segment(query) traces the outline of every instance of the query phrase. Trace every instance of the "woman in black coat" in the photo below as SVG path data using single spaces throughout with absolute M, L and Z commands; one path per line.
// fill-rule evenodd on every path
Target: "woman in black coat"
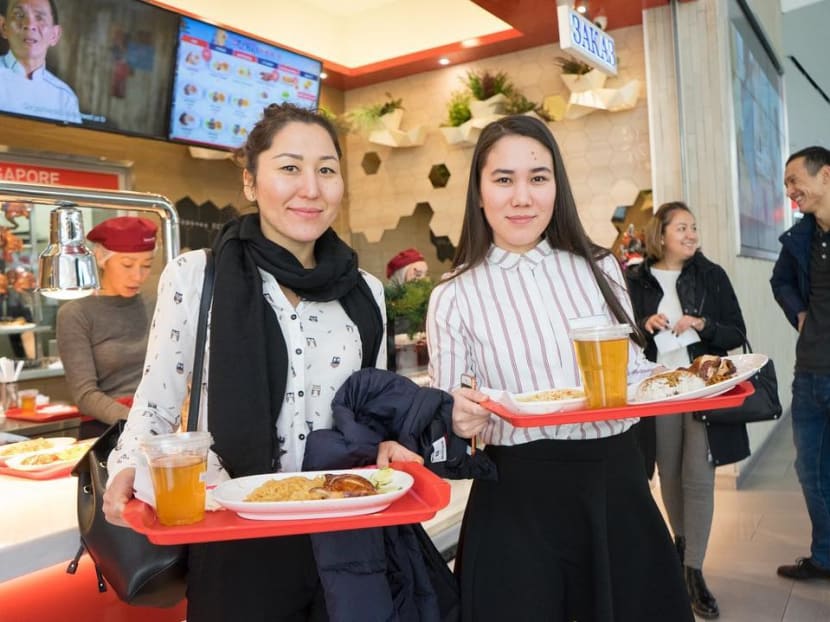
M 694 216 L 684 203 L 670 202 L 660 207 L 646 228 L 646 259 L 627 272 L 629 290 L 636 318 L 647 339 L 645 354 L 651 360 L 672 368 L 688 365 L 701 354 L 726 355 L 728 350 L 741 346 L 745 339 L 745 325 L 737 298 L 724 269 L 706 258 L 698 249 L 699 240 Z M 713 516 L 715 467 L 743 459 L 750 454 L 746 425 L 721 425 L 696 420 L 692 413 L 642 419 L 638 431 L 649 477 L 654 473 L 655 460 L 660 473 L 661 491 L 679 554 L 685 566 L 686 583 L 695 613 L 710 620 L 719 616 L 717 603 L 705 584 L 701 571 Z M 659 349 L 654 338 L 664 331 L 694 339 L 693 343 L 672 349 L 668 344 Z

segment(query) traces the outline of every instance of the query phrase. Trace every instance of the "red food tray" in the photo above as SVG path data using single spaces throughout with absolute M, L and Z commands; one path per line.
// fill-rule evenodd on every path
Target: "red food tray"
M 725 393 L 713 397 L 655 402 L 639 405 L 634 404 L 626 406 L 539 414 L 516 413 L 499 403 L 488 399 L 479 404 L 502 418 L 515 427 L 533 427 L 641 417 L 656 416 L 695 411 L 713 410 L 740 406 L 746 398 L 753 394 L 755 389 L 751 382 L 743 381 Z
M 13 408 L 6 411 L 6 417 L 10 419 L 30 421 L 31 422 L 47 422 L 79 417 L 79 412 L 76 406 L 70 405 L 62 405 L 60 412 L 55 408 L 55 404 L 38 407 L 35 412 L 25 411 L 19 408 Z M 44 413 L 43 409 L 50 409 Z
M 123 514 L 124 519 L 135 531 L 145 534 L 151 542 L 164 545 L 222 541 L 347 530 L 423 522 L 433 517 L 437 511 L 447 506 L 450 500 L 450 485 L 418 462 L 393 463 L 394 468 L 407 472 L 414 477 L 414 483 L 409 492 L 382 511 L 372 514 L 344 517 L 266 521 L 243 519 L 231 510 L 207 511 L 204 520 L 192 525 L 180 526 L 163 526 L 158 523 L 154 509 L 136 498 L 126 504 Z
M 13 476 L 27 479 L 42 480 L 54 479 L 69 476 L 75 464 L 63 465 L 54 467 L 34 470 L 20 470 L 4 466 L 0 466 L 0 474 Z

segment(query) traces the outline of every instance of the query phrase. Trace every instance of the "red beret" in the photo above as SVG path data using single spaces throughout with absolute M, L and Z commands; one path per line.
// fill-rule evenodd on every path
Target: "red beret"
M 423 256 L 416 248 L 410 248 L 400 252 L 389 261 L 387 265 L 387 278 L 390 278 L 396 271 L 417 261 L 425 261 Z
M 89 241 L 100 244 L 108 250 L 116 252 L 142 252 L 151 251 L 155 249 L 157 227 L 155 223 L 145 218 L 124 216 L 108 219 L 94 227 L 86 236 Z

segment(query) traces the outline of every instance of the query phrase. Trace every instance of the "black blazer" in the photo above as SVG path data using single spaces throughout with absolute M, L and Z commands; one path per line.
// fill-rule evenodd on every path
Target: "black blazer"
M 677 292 L 684 314 L 704 318 L 706 323 L 700 334 L 701 341 L 687 346 L 690 360 L 703 354 L 726 355 L 729 350 L 739 347 L 744 343 L 746 330 L 739 303 L 725 271 L 698 251 L 684 266 L 677 282 Z M 636 320 L 647 341 L 645 353 L 649 360 L 656 361 L 657 352 L 653 337 L 644 328 L 645 321 L 656 312 L 664 293 L 650 270 L 654 262 L 649 259 L 628 269 L 626 276 Z M 750 455 L 748 435 L 744 424 L 719 425 L 706 420 L 707 437 L 713 462 L 717 466 L 736 462 Z M 642 419 L 637 428 L 638 437 L 646 460 L 646 469 L 650 478 L 654 470 L 656 443 L 654 417 Z

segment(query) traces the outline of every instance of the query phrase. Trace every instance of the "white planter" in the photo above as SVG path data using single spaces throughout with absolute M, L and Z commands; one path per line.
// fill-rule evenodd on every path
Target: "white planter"
M 419 146 L 424 144 L 426 134 L 426 130 L 424 126 L 418 126 L 406 131 L 391 129 L 377 130 L 370 133 L 368 140 L 371 143 L 377 144 L 394 148 L 401 148 Z
M 404 111 L 401 109 L 396 109 L 391 112 L 378 117 L 383 129 L 392 130 L 399 130 Z
M 571 92 L 575 93 L 602 88 L 607 80 L 607 75 L 597 69 L 593 69 L 585 74 L 560 74 L 563 81 Z
M 502 94 L 497 94 L 485 100 L 472 100 L 469 105 L 473 118 L 482 117 L 486 117 L 503 114 L 506 100 L 506 96 Z

